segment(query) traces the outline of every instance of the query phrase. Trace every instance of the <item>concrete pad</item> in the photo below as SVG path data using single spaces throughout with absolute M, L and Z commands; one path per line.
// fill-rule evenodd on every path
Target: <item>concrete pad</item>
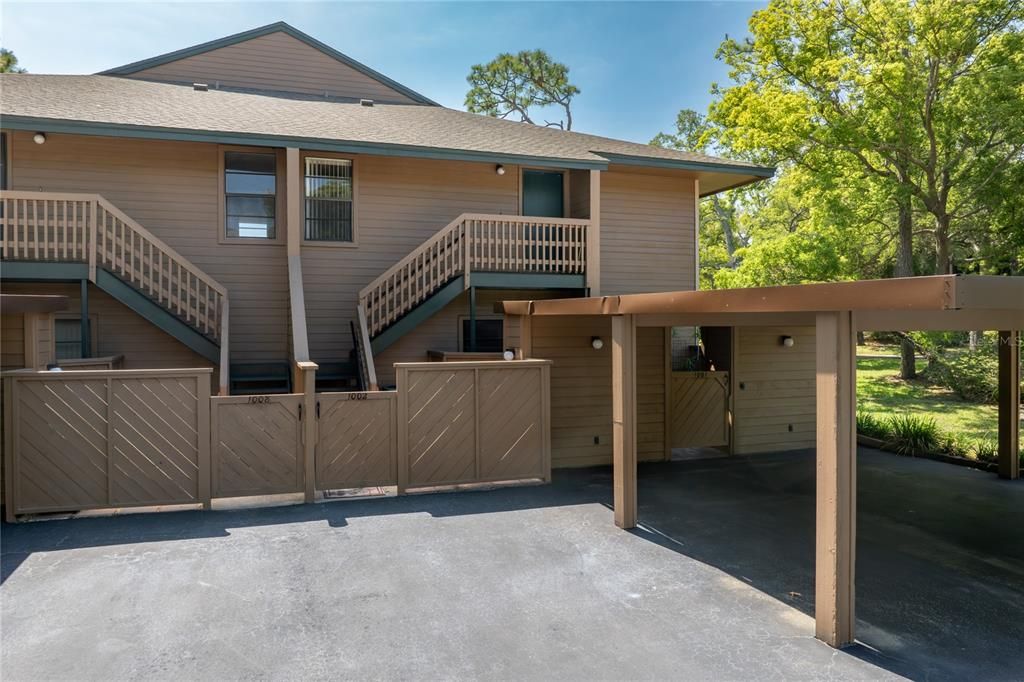
M 907 535 L 885 520 L 886 533 L 870 534 L 862 515 L 862 548 L 880 542 L 885 556 L 903 556 L 905 549 L 884 544 L 917 538 L 894 577 L 878 576 L 871 550 L 862 552 L 859 600 L 893 600 L 875 586 L 915 571 L 928 578 L 920 591 L 900 589 L 890 608 L 862 607 L 862 630 L 883 644 L 881 655 L 862 648 L 838 653 L 815 639 L 809 611 L 813 504 L 813 460 L 796 455 L 663 464 L 642 467 L 639 514 L 646 527 L 630 534 L 612 526 L 608 469 L 557 472 L 553 486 L 363 500 L 251 510 L 130 515 L 3 526 L 2 643 L 0 670 L 4 679 L 460 678 L 541 679 L 875 679 L 955 675 L 973 665 L 974 677 L 995 678 L 1014 669 L 1005 640 L 1016 633 L 1006 618 L 1024 591 L 1004 579 L 1022 566 L 1019 555 L 979 560 L 973 548 L 933 570 L 934 534 L 917 524 Z M 955 638 L 967 651 L 948 650 L 934 661 L 919 653 L 920 639 L 892 622 L 898 610 L 928 637 L 919 620 L 945 631 L 943 601 L 931 597 L 959 579 L 976 607 L 961 616 Z M 892 516 L 905 519 L 908 481 L 885 474 L 878 507 L 886 509 L 893 488 L 903 491 Z M 1016 487 L 1005 498 L 973 513 L 1003 515 L 1024 488 Z M 998 478 L 988 475 L 979 489 L 998 489 Z M 862 485 L 862 509 L 877 507 Z M 935 510 L 915 505 L 922 518 Z M 992 620 L 980 624 L 980 610 Z

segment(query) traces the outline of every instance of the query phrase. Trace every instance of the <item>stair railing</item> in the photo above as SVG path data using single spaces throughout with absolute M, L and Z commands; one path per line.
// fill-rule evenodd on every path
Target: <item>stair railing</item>
M 369 336 L 374 337 L 456 277 L 463 276 L 464 288 L 470 288 L 472 272 L 584 274 L 586 269 L 587 220 L 519 216 L 467 214 L 458 217 L 391 267 L 359 292 L 359 303 L 366 315 Z
M 101 196 L 94 194 L 4 191 L 0 195 L 1 257 L 6 260 L 19 260 L 88 263 L 89 279 L 95 282 L 97 267 L 109 271 L 198 331 L 217 342 L 226 341 L 227 293 L 225 288 L 149 231 Z

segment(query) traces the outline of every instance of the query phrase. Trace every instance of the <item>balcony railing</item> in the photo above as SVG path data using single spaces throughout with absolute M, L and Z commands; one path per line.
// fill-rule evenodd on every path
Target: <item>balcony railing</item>
M 457 277 L 464 276 L 464 285 L 469 288 L 472 272 L 571 274 L 586 274 L 588 220 L 475 214 L 463 214 L 433 236 L 377 278 L 360 292 L 359 303 L 365 312 L 369 336 L 375 336 Z

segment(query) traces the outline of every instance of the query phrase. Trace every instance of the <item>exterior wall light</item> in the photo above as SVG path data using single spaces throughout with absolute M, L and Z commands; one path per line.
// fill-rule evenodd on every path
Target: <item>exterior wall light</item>
M 44 144 L 46 141 L 46 137 L 45 133 L 41 132 L 36 132 L 33 137 L 33 141 L 37 144 Z
M 503 359 L 507 361 L 512 361 L 515 357 L 514 351 L 510 349 L 506 349 L 503 353 Z
M 498 176 L 503 176 L 506 172 L 506 171 L 505 167 L 501 164 L 497 164 L 495 170 L 495 171 Z
M 598 336 L 591 337 L 591 345 L 593 349 L 597 350 L 601 350 L 604 344 L 602 339 Z
M 785 347 L 789 348 L 794 346 L 795 342 L 792 336 L 782 336 L 780 340 L 780 344 Z

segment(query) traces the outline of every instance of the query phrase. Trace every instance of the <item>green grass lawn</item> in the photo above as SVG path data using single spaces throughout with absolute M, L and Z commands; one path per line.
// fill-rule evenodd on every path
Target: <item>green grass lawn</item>
M 927 385 L 919 381 L 906 382 L 899 379 L 900 360 L 896 358 L 876 359 L 861 358 L 857 363 L 857 384 L 858 412 L 869 413 L 883 419 L 893 414 L 911 414 L 935 420 L 941 431 L 960 435 L 971 442 L 983 439 L 995 441 L 997 437 L 997 405 L 978 404 L 964 401 L 947 389 Z M 872 346 L 858 348 L 858 354 L 873 354 L 898 353 L 897 347 Z M 920 372 L 927 363 L 919 358 L 917 367 Z

